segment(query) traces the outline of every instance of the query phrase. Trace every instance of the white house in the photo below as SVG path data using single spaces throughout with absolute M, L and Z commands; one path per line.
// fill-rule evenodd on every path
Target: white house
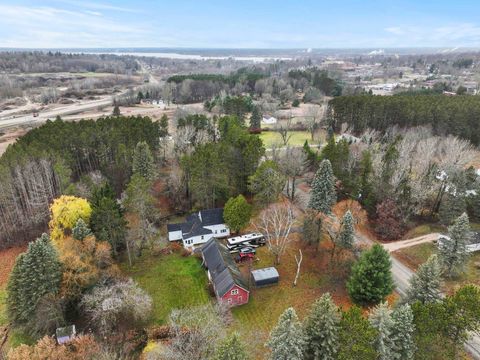
M 262 123 L 268 125 L 273 125 L 277 123 L 277 119 L 275 117 L 271 116 L 263 116 L 262 119 Z
M 202 210 L 197 213 L 189 215 L 184 223 L 171 224 L 167 224 L 167 226 L 169 241 L 182 241 L 184 248 L 190 248 L 196 245 L 203 244 L 213 238 L 222 238 L 230 235 L 230 231 L 223 219 L 223 209 L 221 208 Z

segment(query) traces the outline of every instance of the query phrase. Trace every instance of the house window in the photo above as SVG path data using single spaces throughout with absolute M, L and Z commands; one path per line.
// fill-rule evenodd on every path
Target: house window
M 201 237 L 201 240 L 205 239 L 204 238 L 203 234 Z
M 238 295 L 238 289 L 234 289 L 232 290 L 231 291 L 231 295 Z

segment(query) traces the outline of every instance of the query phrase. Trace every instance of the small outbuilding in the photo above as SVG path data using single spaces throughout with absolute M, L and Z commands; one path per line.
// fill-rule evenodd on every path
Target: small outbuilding
M 67 327 L 58 328 L 56 329 L 56 333 L 57 343 L 61 345 L 73 339 L 76 335 L 76 330 L 75 325 L 65 326 Z
M 264 268 L 251 271 L 251 275 L 253 282 L 256 287 L 261 287 L 278 284 L 279 280 L 279 273 L 275 267 L 267 267 L 269 268 Z

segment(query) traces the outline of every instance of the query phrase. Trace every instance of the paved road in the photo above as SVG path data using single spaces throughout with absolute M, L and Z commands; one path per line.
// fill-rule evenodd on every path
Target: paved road
M 44 122 L 49 119 L 55 119 L 56 116 L 60 116 L 71 115 L 95 109 L 98 107 L 108 106 L 112 104 L 112 97 L 109 96 L 98 100 L 94 100 L 61 106 L 53 109 L 40 112 L 38 117 L 33 117 L 32 114 L 16 116 L 17 117 L 9 116 L 0 117 L 0 129 L 4 129 L 21 125 L 31 125 Z

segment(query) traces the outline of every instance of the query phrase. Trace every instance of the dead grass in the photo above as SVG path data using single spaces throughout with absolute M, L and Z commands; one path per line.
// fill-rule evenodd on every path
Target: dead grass
M 249 304 L 233 309 L 234 320 L 233 327 L 243 335 L 248 343 L 252 343 L 257 359 L 264 353 L 263 343 L 267 340 L 269 332 L 277 322 L 278 318 L 287 307 L 294 307 L 301 319 L 305 316 L 312 303 L 324 293 L 330 292 L 337 305 L 345 309 L 349 308 L 351 304 L 345 289 L 345 274 L 339 274 L 338 270 L 330 269 L 329 264 L 330 255 L 328 246 L 325 242 L 318 252 L 313 247 L 306 247 L 302 242 L 298 234 L 292 234 L 295 240 L 281 260 L 280 265 L 274 265 L 274 259 L 265 247 L 258 249 L 257 254 L 258 260 L 253 264 L 253 268 L 259 268 L 275 266 L 280 273 L 280 281 L 278 285 L 259 289 L 251 288 Z M 294 257 L 300 248 L 303 253 L 303 261 L 301 267 L 301 273 L 296 287 L 292 286 L 296 271 L 296 263 Z M 241 265 L 243 274 L 249 274 L 248 265 Z
M 9 275 L 15 263 L 16 257 L 21 253 L 26 251 L 26 246 L 19 246 L 0 251 L 0 269 L 2 269 L 0 272 L 0 288 L 5 287 L 8 281 Z

